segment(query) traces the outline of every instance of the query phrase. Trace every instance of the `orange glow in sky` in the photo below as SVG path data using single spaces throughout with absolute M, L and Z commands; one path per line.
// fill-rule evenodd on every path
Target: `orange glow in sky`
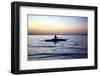
M 67 16 L 49 16 L 35 15 L 28 15 L 28 34 L 86 34 L 87 32 L 87 17 L 81 17 Z

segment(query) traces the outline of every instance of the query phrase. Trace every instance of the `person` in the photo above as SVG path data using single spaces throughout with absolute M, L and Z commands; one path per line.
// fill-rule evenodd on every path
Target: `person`
M 57 39 L 56 34 L 54 38 L 56 40 Z

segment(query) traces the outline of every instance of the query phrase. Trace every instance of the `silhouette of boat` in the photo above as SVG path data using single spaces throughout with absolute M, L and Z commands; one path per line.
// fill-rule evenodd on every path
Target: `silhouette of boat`
M 49 39 L 44 41 L 48 42 L 46 41 L 51 42 L 49 41 L 53 42 L 54 40 L 54 42 L 59 41 L 66 41 L 68 39 L 55 39 L 57 40 L 53 39 Z
M 69 40 L 67 39 L 63 39 L 59 38 L 55 35 L 53 39 L 48 39 L 44 41 L 49 42 L 53 42 L 64 41 Z

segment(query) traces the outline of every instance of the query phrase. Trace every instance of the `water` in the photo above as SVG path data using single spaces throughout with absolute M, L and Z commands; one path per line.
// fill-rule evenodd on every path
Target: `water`
M 88 56 L 88 52 L 87 47 L 88 49 L 87 44 L 88 46 L 87 41 L 88 43 L 87 39 L 87 35 L 57 35 L 57 37 L 64 39 L 69 39 L 65 41 L 60 41 L 56 43 L 54 42 L 45 42 L 46 39 L 50 39 L 54 38 L 54 35 L 28 35 L 28 59 L 29 61 L 34 60 L 54 60 L 59 59 L 57 60 L 62 59 L 74 59 L 87 58 Z

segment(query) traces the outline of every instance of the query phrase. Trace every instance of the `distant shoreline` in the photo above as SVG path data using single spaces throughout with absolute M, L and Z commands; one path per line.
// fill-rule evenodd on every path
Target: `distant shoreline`
M 89 35 L 87 34 L 55 34 L 58 35 Z M 56 35 L 54 34 L 27 34 L 30 35 Z

